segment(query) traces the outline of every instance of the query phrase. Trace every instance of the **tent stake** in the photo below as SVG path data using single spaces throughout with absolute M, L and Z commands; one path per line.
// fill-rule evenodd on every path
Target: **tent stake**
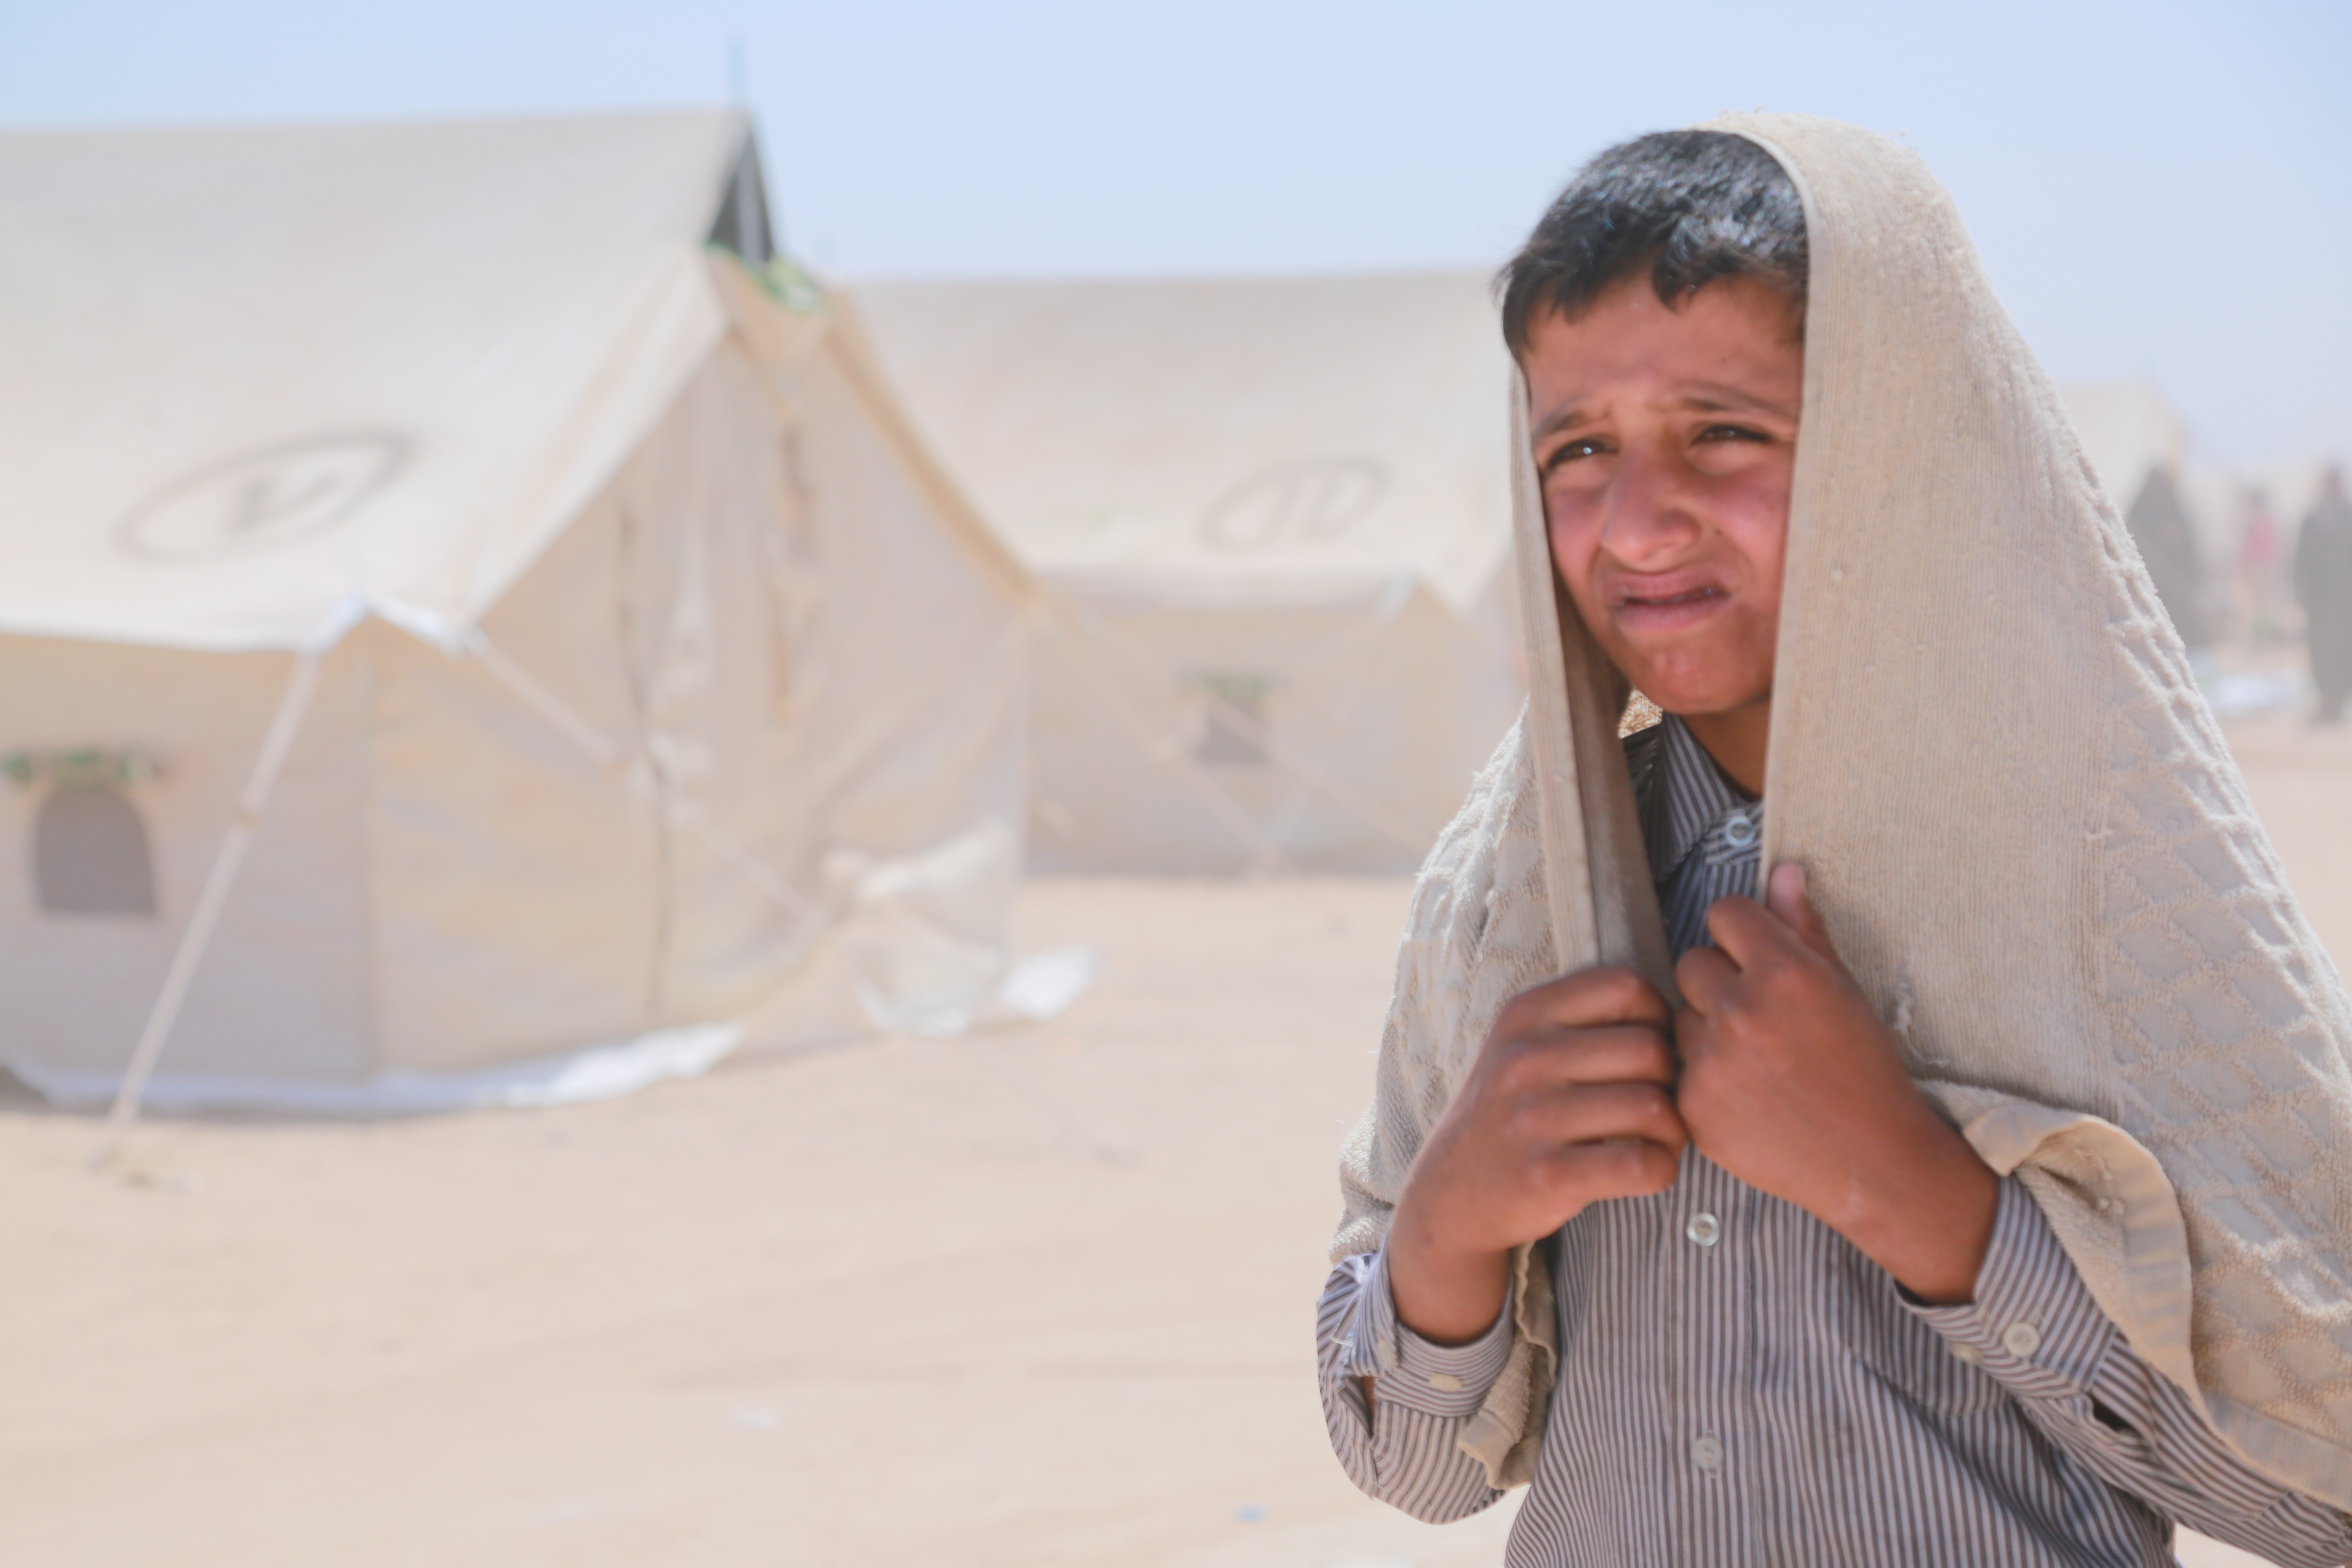
M 194 909 L 107 1118 L 102 1143 L 91 1161 L 92 1168 L 102 1168 L 117 1159 L 139 1113 L 143 1094 L 217 923 L 259 819 L 301 721 L 315 692 L 323 650 L 307 649 L 299 654 L 287 688 L 269 727 L 226 834 Z

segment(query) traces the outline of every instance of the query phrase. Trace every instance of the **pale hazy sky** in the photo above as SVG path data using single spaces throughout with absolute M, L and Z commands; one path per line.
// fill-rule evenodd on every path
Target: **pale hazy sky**
M 725 102 L 730 38 L 740 38 L 786 242 L 830 275 L 1289 271 L 1496 264 L 1579 161 L 1613 139 L 1736 107 L 1799 108 L 1906 134 L 1958 195 L 2005 300 L 2058 377 L 2153 376 L 2188 414 L 2205 459 L 2239 464 L 2352 453 L 2352 5 L 2344 0 L 1902 3 L 1578 5 L 1481 0 L 1409 5 L 1377 0 L 1211 0 L 1147 7 L 1089 0 L 982 4 L 700 0 L 0 0 L 0 123 L 154 122 L 500 113 Z

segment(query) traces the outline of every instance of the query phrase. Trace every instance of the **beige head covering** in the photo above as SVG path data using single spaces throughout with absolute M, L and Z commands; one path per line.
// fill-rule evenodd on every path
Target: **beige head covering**
M 1765 864 L 1800 860 L 1847 963 L 1895 1032 L 1913 1072 L 1991 1165 L 2025 1181 L 2099 1302 L 2138 1353 L 2189 1392 L 2232 1447 L 2284 1485 L 2352 1509 L 2352 1016 L 2336 971 L 2301 915 L 2116 510 L 2089 470 L 2052 388 L 1991 292 L 1953 205 L 1913 152 L 1867 132 L 1804 116 L 1734 115 L 1712 123 L 1772 153 L 1803 195 L 1811 258 L 1805 367 L 1766 794 Z M 1665 949 L 1614 727 L 1624 689 L 1557 589 L 1523 438 L 1513 457 L 1532 700 L 1418 883 L 1371 1109 L 1343 1154 L 1347 1212 L 1334 1256 L 1377 1247 L 1407 1168 L 1509 994 L 1565 971 L 1623 962 L 1663 980 Z M 1547 1281 L 1521 1259 L 1514 1360 L 1464 1441 L 1504 1485 L 1529 1477 L 1555 1365 Z

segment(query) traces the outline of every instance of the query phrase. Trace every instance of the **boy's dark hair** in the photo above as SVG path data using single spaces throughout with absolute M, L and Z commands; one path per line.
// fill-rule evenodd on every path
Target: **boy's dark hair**
M 1732 276 L 1753 276 L 1786 291 L 1802 320 L 1808 277 L 1807 235 L 1801 200 L 1788 174 L 1769 153 L 1747 138 L 1721 132 L 1679 131 L 1650 133 L 1607 149 L 1591 161 L 1551 205 L 1521 249 L 1498 276 L 1505 336 L 1515 357 L 1528 353 L 1530 321 L 1545 310 L 1579 315 L 1608 287 L 1646 267 L 1660 301 L 1673 308 L 1706 283 Z

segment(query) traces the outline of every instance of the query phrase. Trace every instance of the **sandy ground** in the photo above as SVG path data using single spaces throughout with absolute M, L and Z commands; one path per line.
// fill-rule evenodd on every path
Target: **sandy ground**
M 1056 1024 L 954 1042 L 889 1041 L 819 1055 L 745 1057 L 711 1076 L 597 1107 L 365 1125 L 172 1122 L 142 1132 L 130 1182 L 87 1172 L 95 1126 L 14 1098 L 0 1115 L 0 1561 L 53 1568 L 368 1565 L 1164 1565 L 1168 1568 L 1459 1568 L 1498 1562 L 1509 1509 L 1445 1530 L 1419 1526 L 1354 1494 L 1328 1454 L 1314 1392 L 1308 1314 L 1334 1211 L 1332 1151 L 1363 1100 L 1405 884 L 1312 879 L 1252 885 L 1075 880 L 1033 884 L 1022 908 L 1026 943 L 1097 942 L 1108 957 L 1100 984 Z M 2352 954 L 2352 739 L 2276 725 L 2237 731 L 2240 757 L 2296 885 L 2331 950 Z M 2254 1561 L 2190 1542 L 2191 1568 Z

